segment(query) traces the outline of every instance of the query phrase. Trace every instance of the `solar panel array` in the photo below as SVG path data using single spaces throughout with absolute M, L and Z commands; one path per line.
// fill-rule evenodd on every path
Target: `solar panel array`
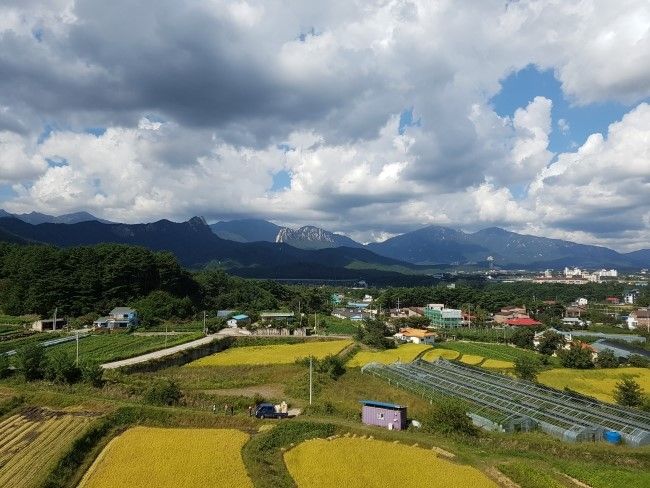
M 633 446 L 650 445 L 650 414 L 645 412 L 606 403 L 582 396 L 569 394 L 558 390 L 456 362 L 439 359 L 434 362 L 419 360 L 409 364 L 397 363 L 386 365 L 371 363 L 363 367 L 363 371 L 381 377 L 398 386 L 411 390 L 426 398 L 433 399 L 442 395 L 460 398 L 472 406 L 472 413 L 486 418 L 508 431 L 508 425 L 519 420 L 531 420 L 546 432 L 567 441 L 591 440 L 600 439 L 606 430 L 619 432 L 626 443 Z

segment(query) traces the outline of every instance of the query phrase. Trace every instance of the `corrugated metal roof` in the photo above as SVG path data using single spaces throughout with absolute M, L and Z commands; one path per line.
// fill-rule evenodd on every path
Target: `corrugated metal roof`
M 368 400 L 360 400 L 360 404 L 361 403 L 365 406 L 369 406 L 382 408 L 395 409 L 403 409 L 407 407 L 403 406 L 402 406 L 395 404 L 383 402 Z

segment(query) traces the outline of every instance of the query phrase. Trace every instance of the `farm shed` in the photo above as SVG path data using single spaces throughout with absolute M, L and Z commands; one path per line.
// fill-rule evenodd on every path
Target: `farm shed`
M 562 391 L 454 362 L 440 359 L 432 363 L 421 360 L 408 364 L 395 363 L 391 365 L 372 363 L 363 367 L 362 371 L 384 378 L 392 384 L 410 390 L 430 400 L 446 396 L 461 399 L 467 403 L 472 417 L 481 417 L 505 432 L 528 428 L 531 420 L 544 432 L 568 442 L 602 440 L 605 430 L 620 433 L 625 443 L 636 447 L 650 444 L 650 414 L 639 410 L 606 403 L 580 395 L 569 394 Z
M 387 428 L 390 430 L 404 430 L 407 426 L 407 407 L 389 403 L 367 400 L 362 400 L 362 422 L 367 425 L 375 425 Z
M 31 328 L 35 331 L 42 332 L 47 331 L 60 330 L 67 326 L 67 319 L 63 318 L 57 318 L 55 324 L 55 320 L 50 318 L 51 319 L 43 319 L 33 322 Z

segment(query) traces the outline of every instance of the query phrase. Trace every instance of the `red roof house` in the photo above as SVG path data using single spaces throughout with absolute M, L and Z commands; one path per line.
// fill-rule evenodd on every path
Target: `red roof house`
M 528 327 L 532 327 L 536 326 L 541 325 L 541 323 L 529 317 L 521 317 L 517 318 L 510 319 L 506 321 L 506 325 L 510 326 L 514 326 L 521 327 L 519 326 Z

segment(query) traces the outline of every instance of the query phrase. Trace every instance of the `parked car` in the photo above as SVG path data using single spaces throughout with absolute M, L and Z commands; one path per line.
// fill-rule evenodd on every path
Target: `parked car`
M 255 417 L 260 419 L 271 418 L 284 418 L 288 417 L 288 413 L 284 413 L 276 409 L 275 405 L 268 403 L 263 403 L 258 405 L 255 411 Z

